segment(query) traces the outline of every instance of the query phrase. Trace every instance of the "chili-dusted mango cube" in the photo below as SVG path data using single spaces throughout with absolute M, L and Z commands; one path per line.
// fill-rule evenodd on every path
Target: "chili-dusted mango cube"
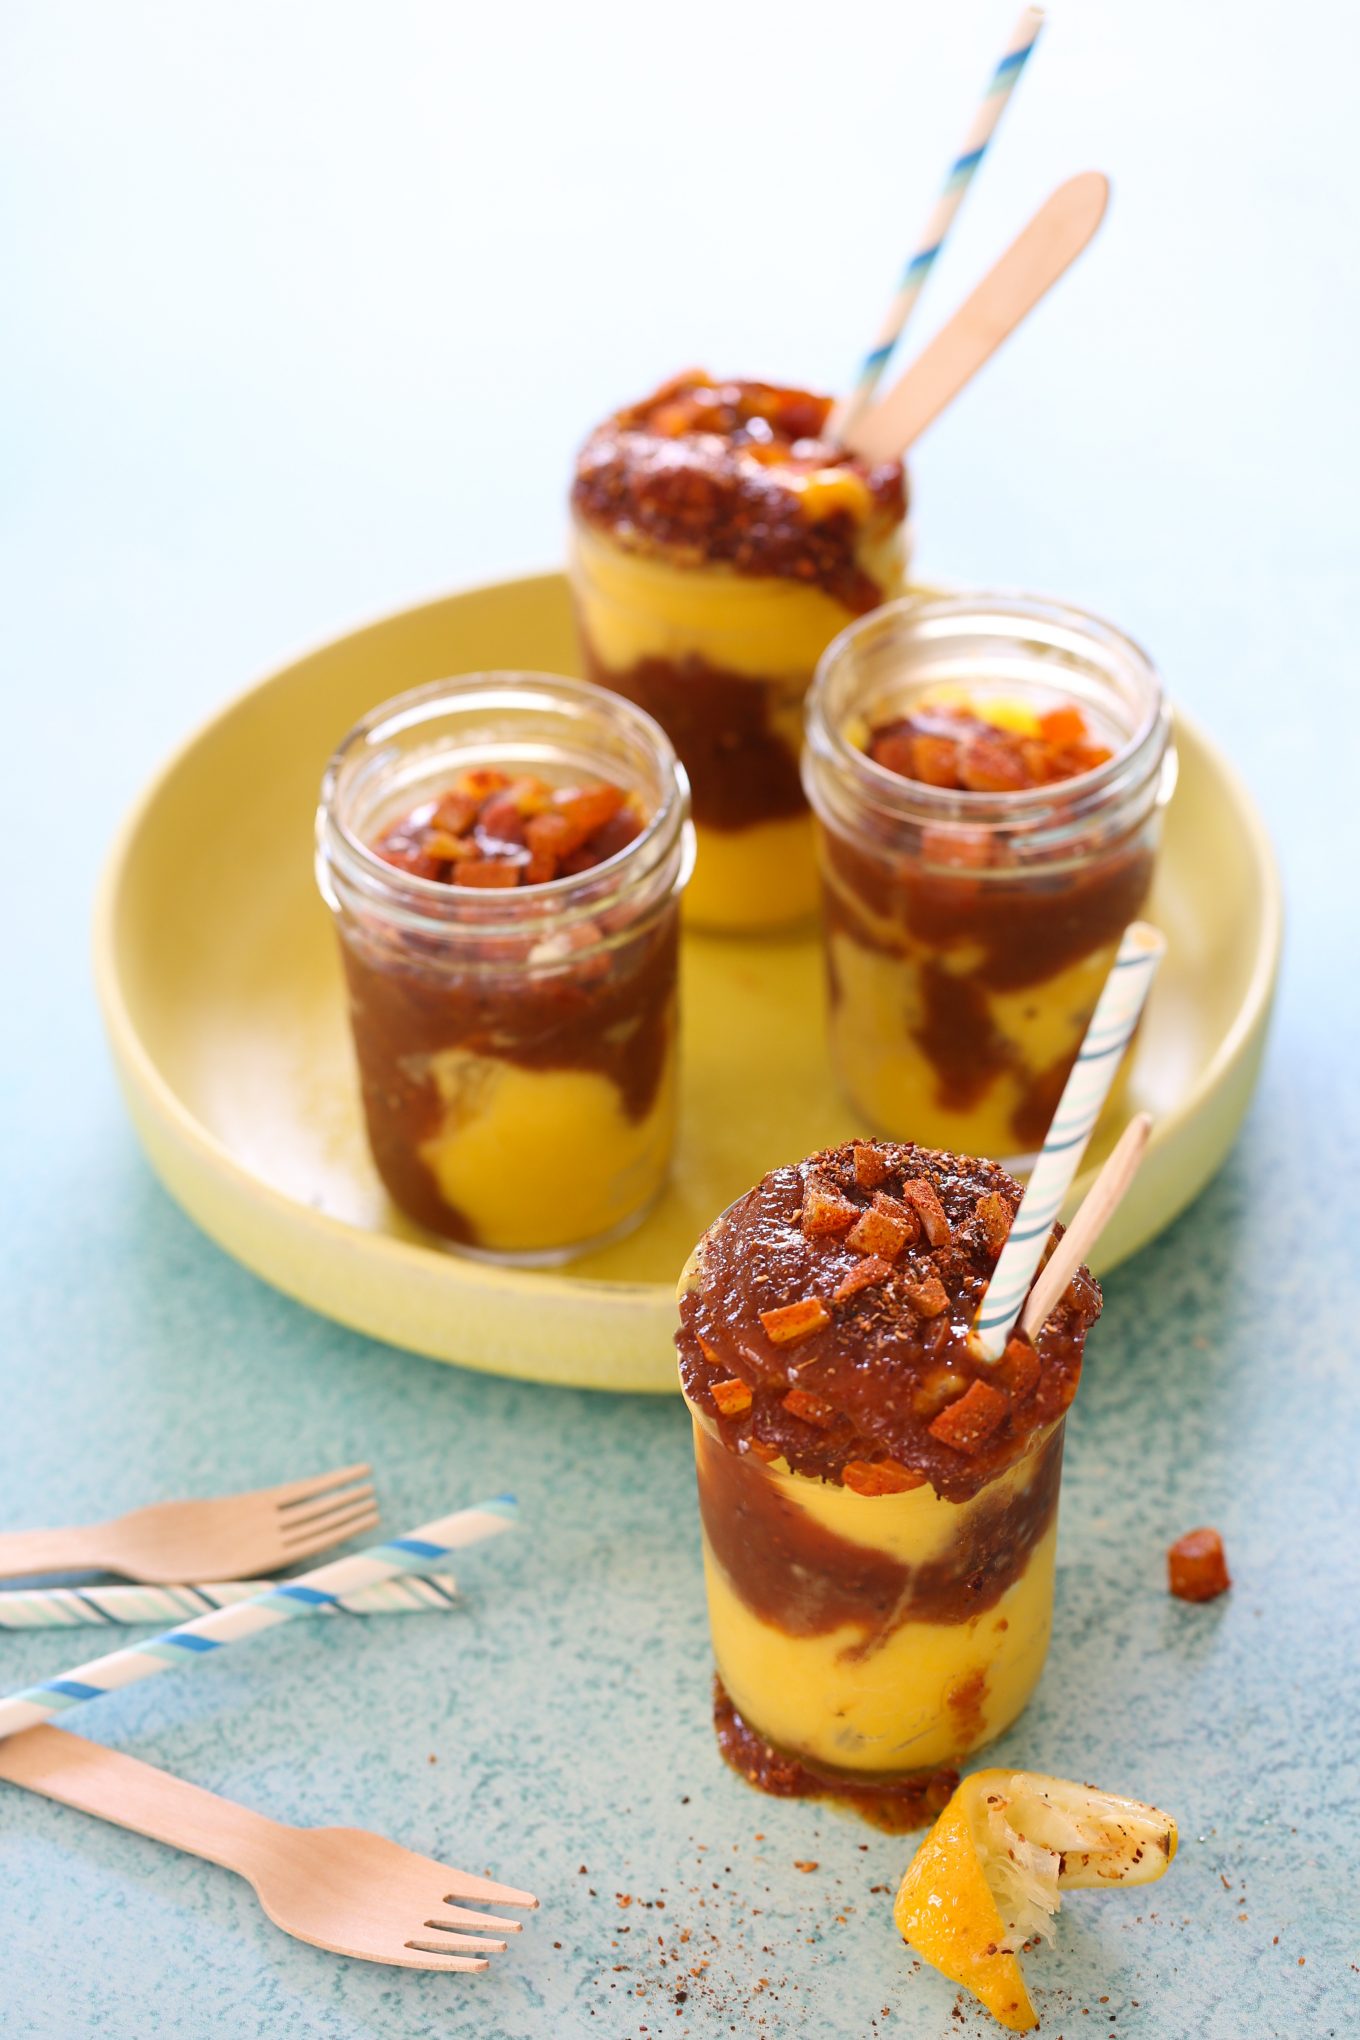
M 980 1379 L 975 1379 L 963 1395 L 950 1403 L 929 1424 L 930 1433 L 942 1442 L 966 1454 L 977 1452 L 989 1442 L 1009 1414 L 1010 1402 L 1005 1392 Z
M 759 1313 L 761 1323 L 767 1337 L 777 1345 L 794 1344 L 814 1334 L 832 1321 L 826 1307 L 819 1298 L 806 1298 L 785 1306 Z
M 1231 1586 L 1222 1539 L 1216 1529 L 1204 1527 L 1186 1533 L 1169 1547 L 1167 1556 L 1169 1589 L 1173 1596 L 1192 1602 L 1201 1602 L 1216 1598 Z

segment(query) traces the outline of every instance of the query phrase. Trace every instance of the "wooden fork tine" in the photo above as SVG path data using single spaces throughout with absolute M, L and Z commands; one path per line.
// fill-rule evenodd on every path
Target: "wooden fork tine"
M 284 1539 L 282 1545 L 286 1563 L 290 1564 L 321 1553 L 353 1536 L 377 1526 L 380 1516 L 375 1508 L 351 1518 L 345 1518 L 309 1536 Z
M 438 1920 L 425 1921 L 421 1934 L 429 1933 L 429 1938 L 413 1937 L 405 1944 L 409 1947 L 430 1952 L 461 1951 L 486 1954 L 507 1952 L 507 1941 L 463 1934 L 443 1927 Z
M 490 1930 L 499 1933 L 519 1933 L 523 1930 L 521 1922 L 462 1908 L 446 1898 L 442 1903 L 445 1910 L 441 1914 L 439 1921 L 426 1921 L 427 1925 L 436 1924 Z
M 338 1519 L 346 1519 L 357 1514 L 378 1515 L 378 1505 L 374 1493 L 369 1490 L 357 1492 L 334 1505 L 310 1511 L 304 1518 L 297 1518 L 292 1515 L 280 1516 L 276 1524 L 277 1534 L 285 1540 L 308 1535 Z
M 257 1492 L 266 1494 L 281 1508 L 286 1509 L 299 1502 L 308 1500 L 327 1491 L 372 1475 L 372 1466 L 367 1463 L 360 1463 L 299 1481 L 285 1484 Z
M 486 1970 L 489 1965 L 487 1959 L 456 1955 L 441 1956 L 412 1948 L 390 1958 L 396 1965 L 430 1971 L 447 1971 L 476 1972 Z
M 540 1903 L 536 1896 L 466 1872 L 441 1866 L 444 1876 L 451 1881 L 452 1888 L 446 1896 L 445 1903 L 452 1905 L 463 1899 L 475 1899 L 494 1904 L 512 1905 L 536 1910 Z
M 375 1501 L 375 1490 L 370 1482 L 342 1494 L 291 1508 L 282 1518 L 280 1527 L 290 1536 L 295 1530 L 316 1525 L 330 1517 L 347 1512 L 359 1505 L 372 1505 Z

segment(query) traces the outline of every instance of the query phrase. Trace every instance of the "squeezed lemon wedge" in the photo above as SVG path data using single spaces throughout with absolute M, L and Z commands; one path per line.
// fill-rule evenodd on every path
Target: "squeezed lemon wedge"
M 1013 2031 L 1030 2031 L 1039 2023 L 1025 1987 L 1017 1952 L 1030 1940 L 1050 1937 L 1062 1890 L 1153 1882 L 1165 1873 L 1177 1849 L 1175 1820 L 1154 1807 L 1052 1776 L 991 1768 L 965 1777 L 916 1852 L 896 1896 L 893 1919 L 909 1947 L 948 1978 L 970 1991 L 1003 2026 Z

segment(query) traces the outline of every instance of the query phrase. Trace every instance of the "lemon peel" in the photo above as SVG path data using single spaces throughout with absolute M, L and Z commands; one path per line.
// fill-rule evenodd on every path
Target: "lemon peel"
M 1038 2023 L 1017 1956 L 1026 1945 L 1050 1937 L 1063 1890 L 1150 1883 L 1164 1874 L 1177 1849 L 1176 1822 L 1155 1807 L 1070 1781 L 1034 1773 L 992 1769 L 965 1777 L 921 1844 L 905 1874 L 894 1905 L 894 1920 L 907 1945 L 949 1979 L 968 1990 L 1009 2031 L 1031 2031 Z

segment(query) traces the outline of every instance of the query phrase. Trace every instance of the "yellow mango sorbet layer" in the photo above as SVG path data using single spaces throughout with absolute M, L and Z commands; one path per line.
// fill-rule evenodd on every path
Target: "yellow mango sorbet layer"
M 569 1240 L 563 1256 L 612 1233 L 628 1219 L 641 1216 L 667 1173 L 675 1120 L 675 1055 L 671 1049 L 652 1109 L 640 1120 L 626 1115 L 618 1086 L 600 1073 L 576 1069 L 535 1070 L 499 1058 L 450 1049 L 431 1057 L 431 1075 L 443 1109 L 439 1128 L 419 1149 L 442 1197 L 475 1228 L 478 1245 L 491 1252 L 533 1252 Z
M 798 705 L 820 656 L 833 637 L 853 619 L 854 612 L 813 583 L 782 577 L 741 573 L 723 562 L 687 565 L 627 549 L 577 521 L 570 541 L 570 565 L 579 623 L 599 664 L 620 673 L 646 658 L 680 662 L 694 657 L 721 671 L 760 681 L 786 681 L 794 717 L 787 732 L 801 742 Z M 901 590 L 906 552 L 902 526 L 887 536 L 863 543 L 860 562 L 888 598 Z
M 716 932 L 737 932 L 763 926 L 782 926 L 811 917 L 816 907 L 817 877 L 811 826 L 805 815 L 757 823 L 735 832 L 696 826 L 696 869 L 683 901 L 684 918 L 695 926 Z

